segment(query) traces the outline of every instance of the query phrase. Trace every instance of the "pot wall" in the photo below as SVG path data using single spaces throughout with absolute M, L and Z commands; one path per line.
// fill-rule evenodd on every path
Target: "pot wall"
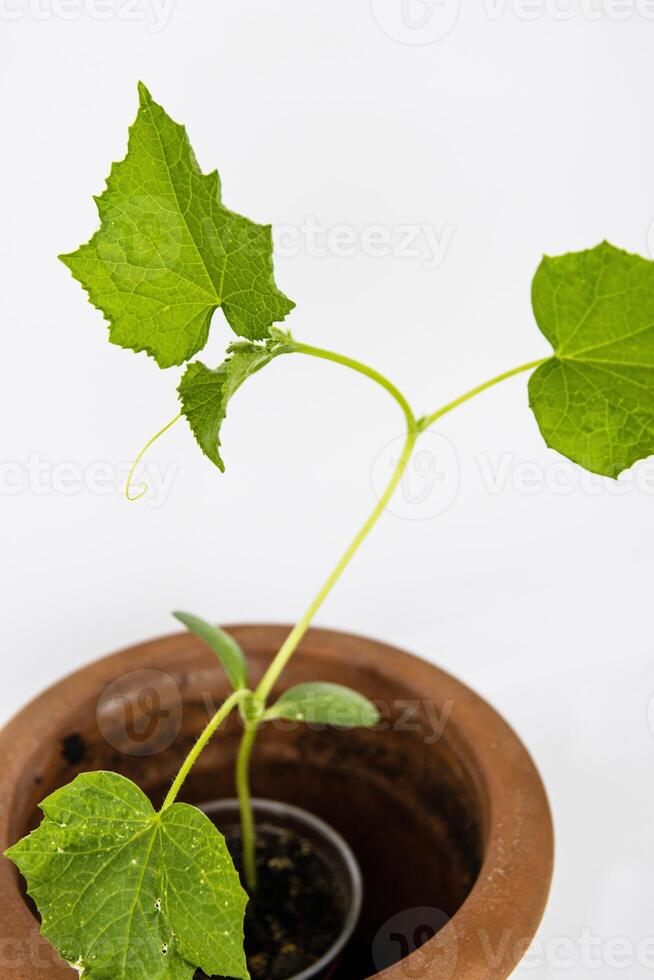
M 331 823 L 351 844 L 362 866 L 366 891 L 363 918 L 337 980 L 377 976 L 386 980 L 505 979 L 513 971 L 541 919 L 551 879 L 553 846 L 551 820 L 543 787 L 529 755 L 507 724 L 478 696 L 443 671 L 394 648 L 358 636 L 312 629 L 284 675 L 284 687 L 316 679 L 349 684 L 380 704 L 386 720 L 380 731 L 313 730 L 286 722 L 264 729 L 253 760 L 253 793 L 304 807 Z M 145 643 L 97 662 L 55 686 L 22 711 L 0 735 L 0 851 L 39 823 L 38 801 L 82 771 L 99 768 L 116 770 L 135 780 L 158 804 L 183 758 L 227 689 L 220 667 L 203 645 L 186 633 Z M 0 964 L 6 980 L 66 980 L 76 976 L 39 936 L 37 923 L 23 896 L 17 872 L 8 860 L 0 860 Z M 233 766 L 240 730 L 235 716 L 205 752 L 184 789 L 184 799 L 192 803 L 233 795 Z M 288 631 L 279 626 L 241 626 L 230 630 L 247 652 L 253 683 L 258 679 Z M 437 935 L 412 953 L 414 939 L 442 926 Z M 411 955 L 390 966 L 404 952 Z

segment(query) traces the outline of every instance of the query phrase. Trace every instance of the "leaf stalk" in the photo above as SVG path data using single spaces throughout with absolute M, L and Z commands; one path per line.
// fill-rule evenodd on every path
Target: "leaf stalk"
M 228 717 L 232 710 L 242 702 L 251 696 L 249 691 L 239 689 L 230 695 L 214 715 L 203 731 L 182 765 L 165 799 L 160 811 L 161 814 L 174 803 L 185 781 L 200 755 L 224 720 Z

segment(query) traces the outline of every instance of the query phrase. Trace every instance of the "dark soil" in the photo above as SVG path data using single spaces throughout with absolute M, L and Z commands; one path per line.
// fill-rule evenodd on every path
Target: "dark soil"
M 292 832 L 278 830 L 263 824 L 258 827 L 257 842 L 258 890 L 247 906 L 245 926 L 245 948 L 251 980 L 288 980 L 317 962 L 337 940 L 343 926 L 345 914 L 342 887 L 337 874 L 323 855 L 314 845 Z M 236 829 L 224 833 L 237 869 L 242 870 L 242 852 L 240 832 Z M 206 975 L 198 972 L 196 980 Z

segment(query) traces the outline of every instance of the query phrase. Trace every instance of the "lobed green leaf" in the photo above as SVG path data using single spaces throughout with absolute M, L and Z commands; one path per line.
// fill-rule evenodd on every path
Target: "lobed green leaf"
M 603 243 L 591 250 L 543 259 L 533 281 L 532 300 L 537 323 L 554 348 L 554 355 L 535 371 L 529 382 L 530 403 L 547 444 L 590 471 L 616 478 L 621 472 L 654 451 L 654 262 Z
M 271 230 L 229 210 L 222 203 L 219 173 L 202 174 L 184 128 L 172 120 L 141 83 L 139 113 L 130 130 L 126 159 L 113 165 L 104 193 L 96 200 L 102 225 L 89 242 L 70 254 L 60 257 L 110 324 L 110 342 L 135 351 L 147 351 L 162 368 L 185 362 L 206 345 L 213 313 L 220 306 L 235 334 L 250 339 L 266 339 L 274 322 L 283 320 L 295 305 L 276 287 L 273 275 Z
M 234 344 L 229 348 L 226 360 L 216 369 L 211 369 L 198 361 L 188 366 L 181 380 L 178 389 L 182 410 L 203 453 L 223 472 L 225 468 L 219 449 L 221 426 L 226 417 L 228 403 L 239 387 L 248 379 L 271 361 L 276 355 L 292 350 L 292 346 L 275 340 L 262 345 L 247 343 Z
M 42 932 L 68 962 L 78 967 L 89 980 L 191 980 L 199 967 L 207 974 L 248 979 L 243 946 L 243 921 L 247 899 L 222 836 L 204 813 L 189 805 L 176 803 L 161 813 L 155 812 L 149 800 L 133 782 L 113 772 L 82 773 L 69 785 L 55 792 L 40 805 L 45 815 L 39 828 L 6 852 L 21 871 L 42 918 Z

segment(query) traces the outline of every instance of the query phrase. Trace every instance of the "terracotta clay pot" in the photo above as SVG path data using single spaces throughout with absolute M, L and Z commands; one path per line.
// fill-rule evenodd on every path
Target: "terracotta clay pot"
M 395 648 L 365 638 L 323 630 L 311 630 L 284 675 L 283 687 L 316 679 L 348 684 L 377 702 L 385 719 L 378 731 L 320 729 L 288 723 L 270 725 L 262 732 L 253 761 L 253 793 L 304 807 L 332 825 L 352 846 L 364 874 L 364 904 L 360 923 L 337 974 L 340 980 L 377 977 L 381 980 L 504 980 L 515 968 L 537 929 L 547 898 L 552 873 L 553 835 L 548 803 L 535 766 L 516 735 L 488 704 L 450 675 Z M 158 805 L 193 741 L 228 690 L 220 665 L 200 642 L 186 633 L 139 645 L 90 665 L 49 689 L 15 717 L 0 735 L 0 852 L 39 824 L 38 801 L 82 771 L 108 768 L 134 779 Z M 76 975 L 42 939 L 17 871 L 7 859 L 0 859 L 0 975 L 5 980 L 72 980 Z M 195 803 L 233 796 L 233 767 L 241 727 L 235 715 L 205 751 L 184 788 L 183 799 Z M 231 632 L 247 652 L 252 682 L 257 681 L 289 630 L 284 626 L 232 627 Z

